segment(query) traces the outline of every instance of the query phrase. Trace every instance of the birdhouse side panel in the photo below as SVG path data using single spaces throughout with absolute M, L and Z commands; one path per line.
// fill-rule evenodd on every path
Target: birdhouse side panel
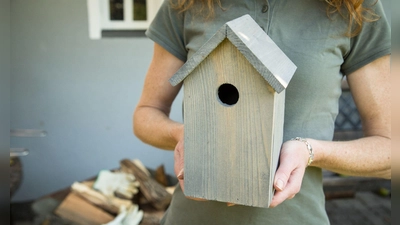
M 272 148 L 271 167 L 272 171 L 276 171 L 278 164 L 280 153 L 281 148 L 283 140 L 284 115 L 285 105 L 285 96 L 286 90 L 281 91 L 283 92 L 278 93 L 274 92 L 274 105 L 273 122 L 274 120 L 272 131 L 273 136 L 272 141 Z M 274 177 L 274 176 L 270 176 L 270 182 L 272 185 Z M 273 195 L 270 195 L 270 202 L 272 199 Z M 271 186 L 272 190 L 272 194 L 274 191 L 273 186 Z
M 273 118 L 275 103 L 274 91 L 255 69 L 231 43 L 225 40 L 184 80 L 185 152 L 185 194 L 189 196 L 253 206 L 268 207 L 272 193 L 271 177 L 274 175 L 272 154 L 273 148 Z M 220 95 L 220 87 L 226 84 L 231 85 L 238 93 L 238 100 L 234 104 L 230 100 L 225 104 Z

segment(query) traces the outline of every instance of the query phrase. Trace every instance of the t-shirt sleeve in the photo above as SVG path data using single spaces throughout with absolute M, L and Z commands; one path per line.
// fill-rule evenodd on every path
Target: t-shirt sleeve
M 184 13 L 181 13 L 174 9 L 170 5 L 169 0 L 164 0 L 164 1 L 151 24 L 150 25 L 145 34 L 148 37 L 155 42 L 160 45 L 176 57 L 185 62 L 187 58 L 187 51 L 185 46 L 183 30 L 184 18 Z
M 350 39 L 350 49 L 344 58 L 344 62 L 341 68 L 343 74 L 347 75 L 351 73 L 373 61 L 383 56 L 391 53 L 391 30 L 382 6 L 381 2 L 379 0 L 372 8 L 374 13 L 379 16 L 379 20 L 372 22 L 364 22 L 362 29 L 360 34 Z M 366 1 L 368 8 L 368 4 L 373 4 L 374 0 Z

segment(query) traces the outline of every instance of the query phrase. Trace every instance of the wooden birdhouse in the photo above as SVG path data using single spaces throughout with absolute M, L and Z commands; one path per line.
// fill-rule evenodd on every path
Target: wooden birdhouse
M 297 67 L 291 61 L 248 14 L 229 22 L 224 25 L 186 62 L 170 80 L 172 86 L 184 81 L 184 182 L 185 188 L 184 192 L 186 196 L 259 207 L 268 207 L 273 195 L 273 180 L 277 165 L 283 137 L 285 90 Z

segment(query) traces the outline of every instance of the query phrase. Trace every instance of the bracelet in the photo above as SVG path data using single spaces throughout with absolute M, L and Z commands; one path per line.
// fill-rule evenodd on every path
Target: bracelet
M 305 143 L 309 152 L 309 157 L 307 166 L 311 166 L 310 165 L 312 162 L 314 158 L 314 155 L 312 147 L 310 143 L 305 139 L 300 137 L 298 137 L 290 139 L 293 140 L 300 141 Z

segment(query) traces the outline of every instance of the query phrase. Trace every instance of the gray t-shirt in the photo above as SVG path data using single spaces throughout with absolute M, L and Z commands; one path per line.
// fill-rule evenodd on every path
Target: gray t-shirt
M 328 18 L 326 11 L 327 3 L 322 0 L 221 0 L 222 8 L 215 6 L 214 16 L 207 19 L 199 13 L 195 6 L 191 11 L 180 13 L 170 7 L 169 1 L 165 0 L 156 17 L 147 31 L 146 35 L 181 60 L 186 61 L 225 23 L 246 14 L 250 15 L 296 65 L 297 69 L 286 90 L 284 133 L 284 141 L 297 136 L 322 140 L 332 140 L 334 129 L 334 122 L 338 113 L 338 100 L 341 94 L 341 79 L 345 76 L 378 58 L 391 53 L 391 38 L 390 29 L 380 2 L 373 5 L 374 0 L 366 0 L 364 4 L 373 8 L 376 14 L 382 16 L 378 21 L 364 24 L 361 32 L 358 36 L 351 38 L 344 35 L 347 30 L 348 22 L 337 13 Z M 212 201 L 200 202 L 185 198 L 180 188 L 176 189 L 170 206 L 161 224 L 181 225 L 238 224 L 242 225 L 247 224 L 277 224 L 281 225 L 306 224 L 330 224 L 325 211 L 325 201 L 322 183 L 322 172 L 320 168 L 309 167 L 306 171 L 301 190 L 293 199 L 286 201 L 277 207 L 270 209 L 242 206 L 227 207 L 225 203 Z

